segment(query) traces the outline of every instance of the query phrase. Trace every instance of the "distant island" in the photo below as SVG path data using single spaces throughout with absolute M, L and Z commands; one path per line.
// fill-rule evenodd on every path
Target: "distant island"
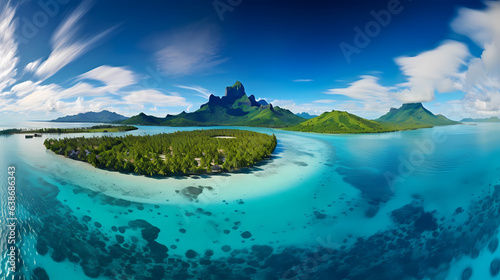
M 500 122 L 500 119 L 498 117 L 494 116 L 493 117 L 487 118 L 481 118 L 477 119 L 467 118 L 462 119 L 461 122 Z
M 54 120 L 51 120 L 51 122 L 83 122 L 104 123 L 120 122 L 129 118 L 111 111 L 104 110 L 100 112 L 92 112 L 80 113 L 75 115 L 71 115 L 58 118 Z
M 460 122 L 453 121 L 440 114 L 435 115 L 424 107 L 421 103 L 407 103 L 402 105 L 399 109 L 393 108 L 386 114 L 375 120 L 380 123 L 387 124 L 404 127 L 413 128 L 424 128 L 428 127 L 450 125 L 459 124 Z
M 435 115 L 431 112 L 423 107 L 422 103 L 408 103 L 402 105 L 399 109 L 391 108 L 389 112 L 383 116 L 375 120 L 368 120 L 344 111 L 336 111 L 326 112 L 315 118 L 310 119 L 295 126 L 284 128 L 287 130 L 322 133 L 336 133 L 340 134 L 347 133 L 376 133 L 418 129 L 419 128 L 429 128 L 434 126 L 451 125 L 460 123 L 448 119 L 441 115 Z
M 122 132 L 126 131 L 137 130 L 138 128 L 133 126 L 125 125 L 97 125 L 92 127 L 72 128 L 53 128 L 31 129 L 8 129 L 0 131 L 0 135 L 22 134 L 45 133 L 56 133 L 60 134 L 65 133 L 88 133 L 111 132 Z
M 317 115 L 310 115 L 310 114 L 306 112 L 301 112 L 303 113 L 297 113 L 294 115 L 301 117 L 305 119 L 311 119 L 319 116 Z
M 125 173 L 134 173 L 149 176 L 161 176 L 202 174 L 214 172 L 232 171 L 245 167 L 251 166 L 270 156 L 274 150 L 277 144 L 276 136 L 244 130 L 224 129 L 212 129 L 210 130 L 199 130 L 139 136 L 128 135 L 121 137 L 99 137 L 87 138 L 83 137 L 58 139 L 45 139 L 44 146 L 55 153 L 73 159 L 87 162 L 98 168 L 117 171 Z
M 418 129 L 439 126 L 459 124 L 459 122 L 453 121 L 442 115 L 436 115 L 429 111 L 420 103 L 407 103 L 398 108 L 391 108 L 388 113 L 375 120 L 369 120 L 347 112 L 334 110 L 324 113 L 319 116 L 314 116 L 304 112 L 295 114 L 288 110 L 271 104 L 263 100 L 256 100 L 254 95 L 247 96 L 245 89 L 242 83 L 238 81 L 232 86 L 226 87 L 225 95 L 221 97 L 210 95 L 208 102 L 202 105 L 194 112 L 189 113 L 183 112 L 177 115 L 168 115 L 163 118 L 148 115 L 141 113 L 125 120 L 109 121 L 114 123 L 130 125 L 148 125 L 182 127 L 191 126 L 239 126 L 279 128 L 294 131 L 325 133 L 376 133 Z M 82 116 L 91 116 L 89 112 L 73 116 L 69 116 L 57 119 L 77 121 L 82 120 Z M 493 117 L 488 121 L 495 121 Z

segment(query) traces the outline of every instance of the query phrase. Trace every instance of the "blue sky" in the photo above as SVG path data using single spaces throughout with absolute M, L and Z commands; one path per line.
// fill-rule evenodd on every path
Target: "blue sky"
M 106 109 L 130 116 L 142 112 L 158 116 L 196 110 L 212 94 L 223 95 L 225 87 L 239 79 L 249 93 L 297 113 L 304 111 L 315 114 L 333 110 L 344 110 L 369 118 L 375 118 L 405 102 L 421 102 L 433 112 L 442 113 L 454 119 L 500 115 L 500 6 L 499 2 L 465 1 L 388 0 L 380 1 L 266 1 L 260 0 L 168 1 L 93 1 L 50 0 L 33 1 L 0 1 L 0 115 L 18 119 L 51 119 L 59 116 Z

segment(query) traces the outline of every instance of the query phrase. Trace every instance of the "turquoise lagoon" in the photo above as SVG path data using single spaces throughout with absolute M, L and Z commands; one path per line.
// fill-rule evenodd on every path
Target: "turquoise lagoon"
M 500 127 L 497 123 L 440 127 L 393 133 L 357 135 L 328 135 L 292 132 L 263 128 L 235 127 L 276 135 L 279 142 L 273 157 L 259 165 L 236 173 L 208 176 L 149 178 L 96 169 L 89 165 L 53 154 L 44 148 L 43 142 L 46 137 L 75 137 L 83 134 L 45 135 L 41 138 L 25 139 L 23 135 L 0 136 L 0 167 L 2 226 L 7 224 L 7 166 L 15 166 L 17 186 L 17 247 L 20 251 L 16 275 L 8 272 L 7 227 L 1 227 L 2 264 L 0 279 L 31 279 L 32 275 L 54 279 L 399 279 L 493 279 L 500 269 L 500 250 L 497 250 L 500 220 Z M 197 129 L 147 126 L 128 134 L 148 134 Z M 71 127 L 89 124 L 29 123 L 3 125 L 0 129 L 12 127 Z

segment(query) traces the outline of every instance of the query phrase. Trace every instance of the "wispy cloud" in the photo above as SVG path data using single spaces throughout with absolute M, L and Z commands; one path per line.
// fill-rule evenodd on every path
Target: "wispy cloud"
M 293 80 L 293 82 L 311 82 L 315 80 L 312 79 L 295 79 L 297 80 Z
M 349 84 L 349 87 L 343 88 L 339 88 L 329 89 L 324 93 L 329 94 L 343 95 L 355 99 L 365 101 L 388 101 L 390 98 L 390 91 L 394 89 L 394 87 L 387 87 L 383 86 L 378 83 L 379 78 L 374 76 L 366 75 L 362 75 L 360 79 L 356 81 Z
M 33 72 L 36 71 L 36 70 L 40 64 L 42 60 L 43 59 L 39 59 L 37 60 L 29 63 L 25 66 L 24 71 L 25 73 L 29 72 Z
M 335 102 L 336 102 L 336 100 L 330 99 L 323 99 L 319 100 L 314 100 L 313 103 L 329 104 Z
M 394 97 L 394 93 L 395 87 L 388 87 L 380 85 L 378 81 L 378 77 L 367 75 L 362 75 L 360 79 L 349 84 L 349 86 L 344 88 L 338 88 L 330 89 L 324 93 L 329 94 L 342 95 L 357 100 L 355 101 L 348 101 L 338 102 L 339 107 L 338 110 L 342 108 L 351 110 L 351 112 L 362 113 L 363 116 L 375 117 L 381 113 L 386 112 L 391 107 L 395 106 L 398 102 Z
M 78 33 L 81 28 L 80 21 L 90 8 L 90 1 L 83 1 L 76 9 L 73 13 L 69 15 L 57 29 L 51 39 L 52 51 L 48 58 L 41 63 L 37 61 L 27 65 L 26 71 L 34 71 L 36 75 L 39 79 L 44 80 L 52 76 L 65 66 L 78 58 L 95 46 L 95 44 L 109 33 L 113 28 L 108 29 L 95 35 L 89 37 L 85 39 L 78 38 Z
M 114 93 L 118 90 L 123 88 L 137 83 L 138 79 L 134 72 L 124 67 L 115 67 L 103 65 L 85 73 L 79 76 L 79 79 L 88 79 L 100 81 L 105 84 L 110 93 Z
M 164 38 L 160 48 L 156 53 L 156 57 L 160 67 L 166 75 L 177 76 L 183 76 L 205 71 L 228 60 L 220 54 L 222 45 L 218 29 L 215 25 L 205 24 L 195 24 L 183 29 L 176 31 Z
M 8 3 L 3 5 L 0 11 L 0 93 L 7 87 L 15 83 L 17 74 L 17 65 L 19 61 L 17 56 L 18 46 L 15 39 L 16 22 L 14 18 L 16 10 Z
M 141 104 L 148 103 L 153 104 L 156 106 L 170 107 L 185 106 L 189 106 L 192 104 L 187 103 L 185 98 L 177 95 L 166 95 L 159 91 L 150 89 L 145 89 L 147 90 L 142 90 L 131 92 L 123 97 L 123 99 L 128 105 L 137 104 Z
M 175 85 L 176 87 L 186 89 L 195 91 L 199 93 L 198 96 L 205 98 L 209 98 L 211 94 L 213 94 L 212 92 L 202 87 L 198 86 L 189 86 L 179 85 Z

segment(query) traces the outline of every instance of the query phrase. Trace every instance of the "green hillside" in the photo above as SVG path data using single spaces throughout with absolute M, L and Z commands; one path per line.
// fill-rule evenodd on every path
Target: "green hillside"
M 377 122 L 365 119 L 343 111 L 334 111 L 324 113 L 319 116 L 306 121 L 292 127 L 285 129 L 290 130 L 306 132 L 327 133 L 372 133 L 392 131 L 395 130 L 388 126 L 385 126 Z
M 421 103 L 408 103 L 403 105 L 398 109 L 392 108 L 388 113 L 375 120 L 375 121 L 386 124 L 404 127 L 410 127 L 417 128 L 438 126 L 447 125 L 457 124 L 458 122 L 447 119 L 444 115 L 435 115 L 424 107 Z
M 435 126 L 456 124 L 459 123 L 448 119 L 442 115 L 435 115 L 423 107 L 421 103 L 411 103 L 409 104 L 404 104 L 398 109 L 392 108 L 388 113 L 376 120 L 368 120 L 352 114 L 342 111 L 333 111 L 324 113 L 317 117 L 310 119 L 292 127 L 286 128 L 288 130 L 307 132 L 326 133 L 374 133 L 416 129 L 421 128 L 427 128 Z
M 208 102 L 202 105 L 197 111 L 190 113 L 183 112 L 177 115 L 167 115 L 164 119 L 146 115 L 142 113 L 127 120 L 120 123 L 125 124 L 179 126 L 248 126 L 271 127 L 284 127 L 296 125 L 304 121 L 305 119 L 294 114 L 291 111 L 274 106 L 262 100 L 257 101 L 253 95 L 247 96 L 243 85 L 238 80 L 232 87 L 226 87 L 225 95 L 221 97 L 211 95 Z
M 119 122 L 122 124 L 127 124 L 146 125 L 159 125 L 163 119 L 152 116 L 149 116 L 143 113 L 138 114 L 140 115 L 134 116 L 126 120 Z

